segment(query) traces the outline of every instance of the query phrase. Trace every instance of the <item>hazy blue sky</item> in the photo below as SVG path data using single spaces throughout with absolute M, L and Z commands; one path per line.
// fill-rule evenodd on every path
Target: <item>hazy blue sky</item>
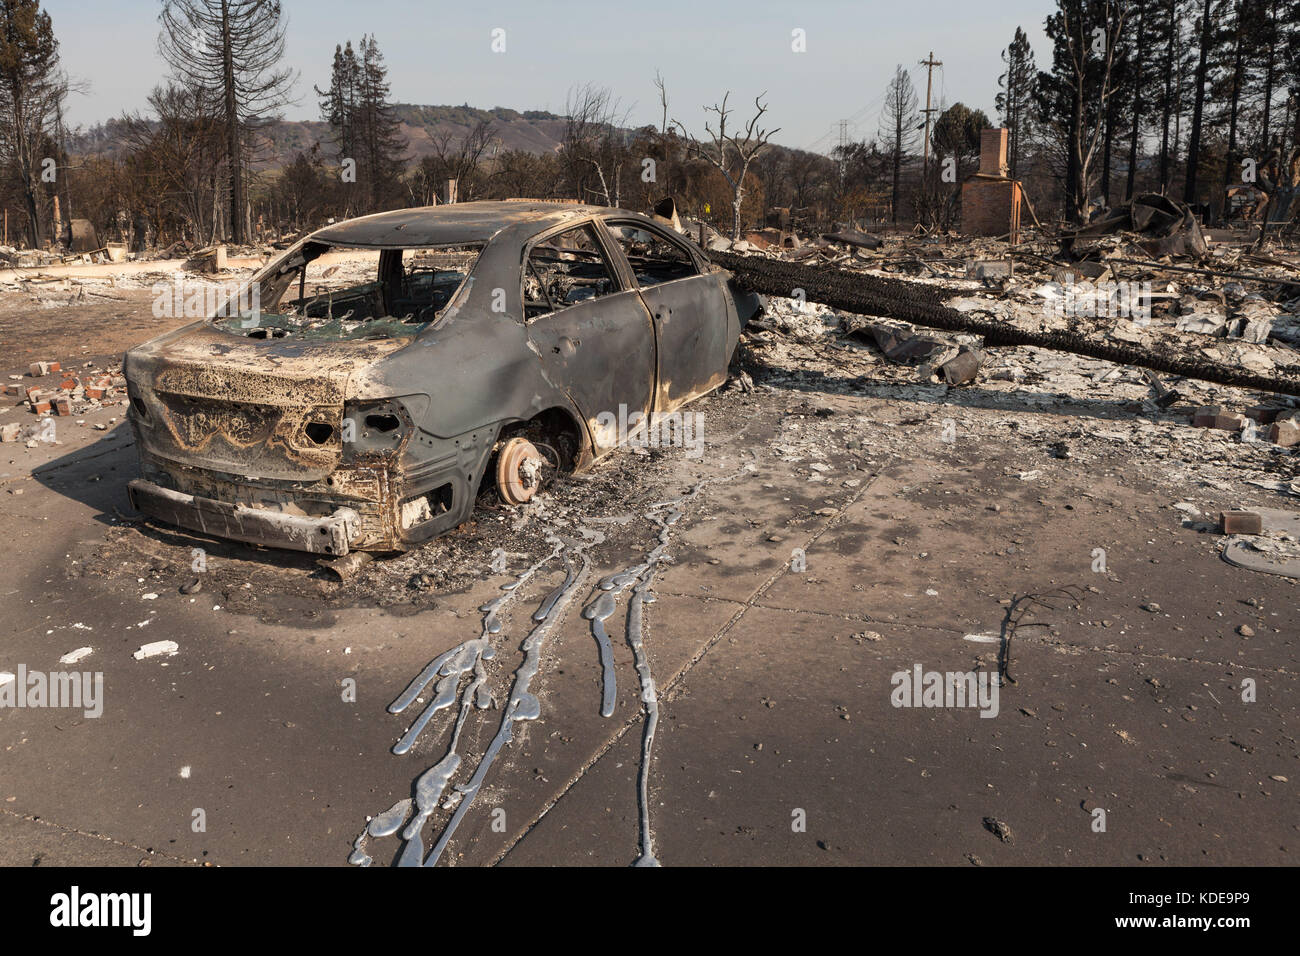
M 935 71 L 935 97 L 982 108 L 992 117 L 1002 51 L 1019 24 L 1030 34 L 1041 67 L 1048 54 L 1041 24 L 1054 5 L 1050 0 L 1010 0 L 982 5 L 967 0 L 747 2 L 576 0 L 549 2 L 418 3 L 411 0 L 282 0 L 288 19 L 286 61 L 300 72 L 297 100 L 283 111 L 291 119 L 319 118 L 312 86 L 326 84 L 334 44 L 373 32 L 388 63 L 393 98 L 399 102 L 563 111 L 567 90 L 586 81 L 612 88 L 631 111 L 632 124 L 657 122 L 660 113 L 652 78 L 657 67 L 667 80 L 671 113 L 695 131 L 702 131 L 702 106 L 717 101 L 728 88 L 741 113 L 760 91 L 769 94 L 771 125 L 783 128 L 776 140 L 790 146 L 824 150 L 836 144 L 839 119 L 855 120 L 849 135 L 868 138 L 877 131 L 882 93 L 897 62 L 907 66 L 923 100 L 926 70 L 918 65 L 931 49 L 944 65 Z M 71 97 L 69 123 L 86 125 L 144 107 L 146 95 L 165 73 L 157 48 L 159 0 L 46 0 L 68 72 L 88 85 L 88 92 Z M 791 52 L 791 30 L 806 30 L 807 53 Z M 506 30 L 506 53 L 490 51 L 492 29 Z

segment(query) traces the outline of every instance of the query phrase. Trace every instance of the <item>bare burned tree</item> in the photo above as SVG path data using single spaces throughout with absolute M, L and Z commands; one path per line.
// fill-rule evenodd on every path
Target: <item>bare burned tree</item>
M 559 159 L 554 153 L 536 154 L 517 149 L 500 151 L 490 163 L 490 170 L 484 190 L 485 198 L 535 197 L 540 198 L 550 198 L 554 196 L 561 174 Z
M 660 136 L 667 136 L 670 126 L 668 116 L 668 99 L 666 89 L 666 84 L 659 70 L 656 70 L 654 84 L 658 91 L 662 114 L 659 132 Z
M 159 242 L 183 236 L 199 244 L 215 240 L 220 222 L 223 130 L 218 115 L 206 108 L 192 88 L 174 82 L 154 88 L 148 99 L 151 115 L 126 114 L 121 121 L 129 151 L 129 168 L 139 188 L 139 200 Z
M 277 68 L 284 55 L 285 24 L 279 0 L 164 0 L 160 18 L 159 50 L 178 81 L 194 90 L 206 108 L 218 115 L 224 131 L 226 174 L 229 185 L 231 237 L 237 244 L 245 241 L 245 209 L 244 168 L 250 130 L 271 118 L 277 109 L 289 102 L 289 93 L 296 76 L 295 70 Z
M 0 162 L 16 172 L 27 219 L 27 238 L 32 247 L 40 247 L 44 236 L 38 202 L 38 192 L 43 166 L 42 149 L 51 139 L 68 87 L 59 65 L 58 45 L 48 13 L 41 11 L 37 0 L 0 0 L 0 117 Z
M 602 200 L 605 206 L 618 206 L 621 198 L 621 170 L 628 157 L 623 132 L 630 110 L 622 110 L 620 102 L 608 89 L 586 84 L 570 91 L 566 101 L 566 125 L 561 147 L 563 162 L 580 200 L 585 200 L 593 194 Z M 596 181 L 595 187 L 588 185 L 593 174 Z
M 657 68 L 653 80 L 661 112 L 660 123 L 647 125 L 633 132 L 628 142 L 631 158 L 641 164 L 640 175 L 632 177 L 629 203 L 635 208 L 649 208 L 674 192 L 673 185 L 677 180 L 677 163 L 683 153 L 677 132 L 670 120 L 669 100 L 665 80 Z
M 444 130 L 433 137 L 434 155 L 424 159 L 416 170 L 415 181 L 422 184 L 426 199 L 436 194 L 436 187 L 446 180 L 453 179 L 457 182 L 456 193 L 458 201 L 470 201 L 475 198 L 479 187 L 479 172 L 483 155 L 495 142 L 494 123 L 483 117 L 458 139 L 452 130 Z
M 741 211 L 745 190 L 745 179 L 752 161 L 767 147 L 769 139 L 781 128 L 769 130 L 758 126 L 768 107 L 762 102 L 763 92 L 754 99 L 756 113 L 743 128 L 743 133 L 728 132 L 728 121 L 732 110 L 727 106 L 728 90 L 721 103 L 704 109 L 717 115 L 716 130 L 707 120 L 704 128 L 711 141 L 703 142 L 690 134 L 680 122 L 673 120 L 674 125 L 681 130 L 688 144 L 688 154 L 702 157 L 721 172 L 731 189 L 733 212 L 731 238 L 733 242 L 739 240 L 741 229 Z
M 891 220 L 897 224 L 901 200 L 901 171 L 909 152 L 914 148 L 919 119 L 916 95 L 908 72 L 898 63 L 895 73 L 887 87 L 880 122 L 880 141 L 889 145 L 892 174 L 892 187 L 890 204 Z

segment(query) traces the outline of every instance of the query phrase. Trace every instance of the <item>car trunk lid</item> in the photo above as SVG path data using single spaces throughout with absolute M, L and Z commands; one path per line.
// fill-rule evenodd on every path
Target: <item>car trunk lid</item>
M 144 451 L 175 463 L 257 478 L 315 480 L 329 474 L 343 458 L 343 403 L 367 382 L 375 361 L 407 344 L 405 340 L 381 340 L 352 343 L 288 343 L 240 339 L 207 326 L 191 327 L 130 351 L 126 364 L 134 418 Z

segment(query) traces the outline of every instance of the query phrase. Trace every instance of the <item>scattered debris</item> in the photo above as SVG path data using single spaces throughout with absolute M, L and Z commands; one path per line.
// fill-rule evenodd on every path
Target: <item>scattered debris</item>
M 160 656 L 175 656 L 179 650 L 179 645 L 174 641 L 168 639 L 144 644 L 132 654 L 136 661 Z
M 994 835 L 1002 842 L 1008 844 L 1014 843 L 1014 834 L 1011 828 L 1007 823 L 992 817 L 984 817 L 982 821 L 985 829 Z
M 1190 255 L 1197 259 L 1205 258 L 1209 248 L 1196 217 L 1185 203 L 1154 193 L 1137 195 L 1131 202 L 1115 208 L 1103 217 L 1084 226 L 1061 234 L 1063 250 L 1068 253 L 1076 251 L 1079 240 L 1121 233 L 1134 233 L 1136 244 L 1154 258 L 1170 255 Z
M 1252 515 L 1258 519 L 1259 530 L 1237 531 L 1224 538 L 1222 556 L 1228 563 L 1252 570 L 1294 578 L 1300 578 L 1300 513 L 1268 508 L 1256 508 Z

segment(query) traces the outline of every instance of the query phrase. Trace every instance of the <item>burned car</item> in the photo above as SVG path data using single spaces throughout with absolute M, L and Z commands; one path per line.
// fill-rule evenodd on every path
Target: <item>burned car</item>
M 608 422 L 622 410 L 647 416 L 668 413 L 723 384 L 743 324 L 757 311 L 757 302 L 680 233 L 650 217 L 619 209 L 557 203 L 508 201 L 467 203 L 387 212 L 330 225 L 304 238 L 258 272 L 218 313 L 128 351 L 124 365 L 142 475 L 127 486 L 132 505 L 146 516 L 212 536 L 339 557 L 354 551 L 404 551 L 468 519 L 481 487 L 516 505 L 534 495 L 546 469 L 581 471 L 627 436 Z

